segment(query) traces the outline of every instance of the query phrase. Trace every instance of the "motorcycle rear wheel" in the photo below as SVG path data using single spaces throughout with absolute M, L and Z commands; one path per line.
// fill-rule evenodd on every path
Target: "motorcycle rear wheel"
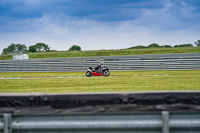
M 85 75 L 88 77 L 91 77 L 93 75 L 92 72 L 88 71 L 87 71 Z

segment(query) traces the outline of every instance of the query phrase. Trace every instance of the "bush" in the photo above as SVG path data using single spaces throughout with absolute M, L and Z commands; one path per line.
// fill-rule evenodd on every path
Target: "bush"
M 77 45 L 73 45 L 68 51 L 81 51 L 81 47 Z
M 175 47 L 193 47 L 193 45 L 191 44 L 182 44 L 178 45 L 173 46 Z
M 148 48 L 159 48 L 160 47 L 157 43 L 153 43 L 149 45 Z
M 136 46 L 128 48 L 129 49 L 139 49 L 148 48 L 145 46 L 139 45 L 137 46 Z
M 164 45 L 160 47 L 164 48 L 172 48 L 172 46 L 170 45 Z

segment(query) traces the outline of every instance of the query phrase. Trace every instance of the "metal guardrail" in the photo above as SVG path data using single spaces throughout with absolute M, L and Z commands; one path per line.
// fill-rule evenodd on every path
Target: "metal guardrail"
M 87 133 L 91 132 L 98 133 L 154 133 L 200 133 L 200 112 L 173 112 L 163 111 L 161 112 L 145 112 L 126 114 L 120 113 L 122 114 L 77 114 L 55 115 L 19 115 L 5 114 L 1 115 L 0 120 L 0 133 Z
M 64 58 L 42 59 L 17 60 L 1 60 L 0 63 L 0 72 L 61 72 L 86 71 L 86 70 L 89 66 L 93 66 L 97 65 L 100 61 L 104 61 L 105 64 L 109 67 L 111 71 L 133 71 L 156 70 L 200 70 L 200 53 L 193 53 L 191 54 L 176 54 L 148 55 L 144 55 L 122 56 L 112 56 L 90 57 L 84 57 Z

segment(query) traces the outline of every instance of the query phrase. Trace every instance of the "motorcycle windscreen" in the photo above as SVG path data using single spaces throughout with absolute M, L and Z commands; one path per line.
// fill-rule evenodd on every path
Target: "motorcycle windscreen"
M 102 74 L 100 73 L 93 72 L 93 75 L 96 76 L 102 76 Z

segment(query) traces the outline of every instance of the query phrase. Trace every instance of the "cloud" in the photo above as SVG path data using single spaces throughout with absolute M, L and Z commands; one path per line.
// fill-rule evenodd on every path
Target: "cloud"
M 151 1 L 149 0 L 125 0 L 127 1 L 121 0 L 75 0 L 62 0 L 58 1 L 50 0 L 17 0 L 17 2 L 3 0 L 0 4 L 1 9 L 0 18 L 0 32 L 18 32 L 30 30 L 33 26 L 33 30 L 38 28 L 34 26 L 33 22 L 39 20 L 47 15 L 54 15 L 54 18 L 60 22 L 58 24 L 64 23 L 68 23 L 68 20 L 64 19 L 67 17 L 71 19 L 96 21 L 103 22 L 129 21 L 136 20 L 140 25 L 145 26 L 157 26 L 164 29 L 181 29 L 189 23 L 193 25 L 195 22 L 197 26 L 198 25 L 196 21 L 199 17 L 199 13 L 194 13 L 198 6 L 186 2 L 182 0 L 177 2 L 178 1 L 162 0 L 164 1 L 156 0 Z M 63 18 L 62 17 L 58 18 L 57 15 L 62 14 Z
M 50 0 L 17 0 L 17 2 L 12 2 L 8 0 L 8 1 L 2 0 L 5 1 L 0 3 L 0 7 L 2 8 L 1 16 L 5 16 L 22 18 L 33 17 L 41 17 L 43 14 L 56 13 L 60 12 L 68 16 L 77 17 L 81 19 L 83 18 L 92 19 L 98 20 L 102 21 L 102 20 L 107 21 L 117 21 L 121 20 L 134 19 L 136 14 L 138 13 L 139 15 L 139 8 L 146 8 L 150 9 L 154 8 L 158 8 L 162 7 L 162 2 L 159 2 L 159 0 L 154 0 L 154 2 L 152 2 L 148 0 L 134 0 L 136 1 L 129 0 L 123 1 L 125 0 L 108 0 L 110 1 L 104 0 L 62 0 L 58 1 Z M 105 18 L 100 16 L 100 20 L 98 17 L 93 17 L 96 15 L 105 16 Z
M 158 43 L 162 45 L 167 44 L 173 45 L 181 43 L 192 43 L 198 39 L 200 34 L 199 30 L 200 26 L 199 22 L 199 8 L 200 2 L 184 0 L 178 0 L 174 1 L 170 0 L 125 0 L 61 0 L 57 1 L 53 0 L 18 0 L 14 1 L 10 0 L 1 0 L 0 3 L 0 51 L 12 43 L 21 43 L 29 46 L 39 42 L 47 43 L 53 49 L 66 50 L 73 44 L 79 45 L 86 50 L 105 48 L 103 49 L 117 49 L 130 47 L 136 45 L 148 45 L 154 42 Z
M 142 9 L 142 15 L 136 21 L 138 26 L 153 27 L 155 27 L 162 30 L 169 31 L 180 30 L 184 29 L 188 29 L 199 30 L 200 26 L 198 22 L 200 15 L 199 13 L 194 13 L 193 11 L 196 9 L 194 5 L 190 5 L 182 1 L 176 2 L 178 1 L 163 0 L 164 6 L 164 8 L 156 9 Z
M 35 20 L 33 25 L 40 25 L 40 28 L 30 31 L 4 34 L 0 36 L 0 40 L 3 40 L 4 44 L 17 43 L 22 43 L 28 45 L 28 46 L 33 45 L 38 42 L 43 42 L 48 44 L 52 49 L 63 50 L 67 50 L 73 45 L 80 45 L 84 50 L 105 49 L 116 49 L 127 48 L 132 46 L 141 45 L 148 45 L 155 42 L 161 45 L 169 44 L 170 45 L 174 45 L 184 43 L 192 43 L 197 40 L 199 36 L 199 32 L 195 32 L 186 29 L 173 31 L 163 31 L 157 27 L 151 26 L 138 26 L 138 21 L 132 20 L 133 21 L 113 22 L 100 22 L 92 20 L 84 19 L 80 20 L 66 16 L 62 14 L 57 14 L 56 18 L 54 14 L 48 14 L 39 19 Z M 68 23 L 62 23 L 61 19 Z

